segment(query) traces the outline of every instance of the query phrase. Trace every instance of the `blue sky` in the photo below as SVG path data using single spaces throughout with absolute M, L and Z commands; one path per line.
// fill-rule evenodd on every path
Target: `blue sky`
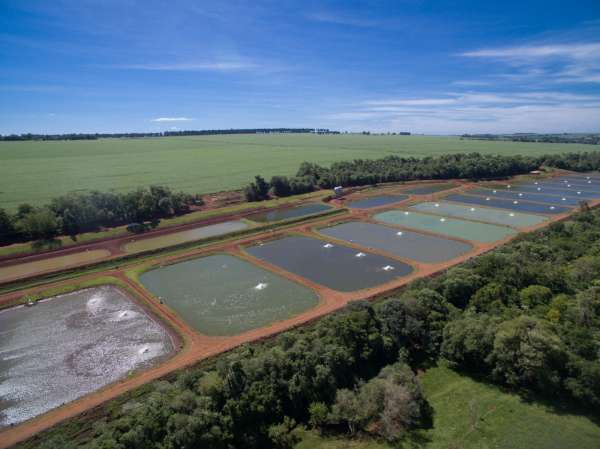
M 105 132 L 258 127 L 323 127 L 352 131 L 409 131 L 430 134 L 455 134 L 467 132 L 573 132 L 600 131 L 600 0 L 493 1 L 425 0 L 367 1 L 280 1 L 28 0 L 0 0 L 0 133 L 43 132 Z

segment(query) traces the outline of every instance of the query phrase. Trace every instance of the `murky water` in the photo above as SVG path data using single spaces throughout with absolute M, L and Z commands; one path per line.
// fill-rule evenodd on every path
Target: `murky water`
M 488 197 L 472 196 L 468 195 L 454 194 L 443 198 L 446 200 L 461 203 L 478 205 L 529 213 L 533 213 L 556 214 L 568 212 L 571 208 L 564 206 L 535 203 L 522 200 L 511 200 Z
M 353 201 L 347 204 L 348 207 L 353 208 L 363 208 L 365 209 L 378 207 L 386 205 L 400 202 L 408 198 L 408 195 L 382 195 L 378 196 L 375 196 L 359 200 Z
M 319 203 L 312 203 L 299 206 L 254 214 L 247 217 L 250 220 L 257 222 L 272 222 L 291 219 L 314 214 L 324 212 L 332 208 L 332 206 Z
M 539 193 L 543 194 L 572 197 L 584 200 L 595 199 L 600 198 L 600 193 L 582 189 L 577 186 L 571 185 L 571 187 L 563 187 L 559 185 L 553 186 L 541 185 L 543 184 L 523 184 L 511 185 L 511 189 L 507 189 L 506 186 L 498 186 L 498 191 L 513 190 L 520 192 Z
M 441 234 L 442 235 L 483 242 L 491 242 L 499 240 L 516 233 L 513 229 L 507 227 L 468 221 L 445 217 L 425 214 L 409 211 L 387 211 L 374 215 L 373 218 L 384 223 L 402 226 L 418 230 L 422 230 Z
M 18 307 L 0 311 L 0 408 L 0 427 L 24 421 L 100 388 L 125 376 L 132 370 L 148 367 L 169 355 L 173 350 L 167 331 L 116 287 L 106 286 L 82 290 L 43 301 L 32 307 Z
M 412 267 L 393 259 L 366 252 L 361 252 L 349 247 L 317 239 L 300 236 L 291 236 L 247 248 L 248 253 L 258 258 L 317 283 L 335 290 L 344 291 L 351 291 L 373 287 L 390 281 L 396 278 L 408 275 L 412 272 Z
M 245 229 L 249 227 L 245 222 L 234 220 L 200 227 L 188 230 L 157 237 L 136 240 L 126 244 L 124 249 L 128 252 L 133 253 L 143 251 L 152 250 L 198 240 L 227 234 Z
M 211 335 L 233 335 L 264 326 L 273 322 L 289 318 L 315 306 L 318 302 L 318 297 L 312 290 L 236 257 L 228 255 L 214 255 L 178 263 L 149 271 L 141 275 L 140 280 L 155 296 L 162 298 L 168 306 L 172 308 L 193 328 L 204 334 Z
M 476 188 L 464 193 L 472 195 L 501 198 L 512 200 L 524 200 L 549 204 L 572 206 L 578 205 L 580 199 L 570 196 L 552 195 L 534 192 L 522 192 L 515 190 L 510 190 L 484 189 Z
M 455 187 L 458 185 L 450 183 L 445 184 L 435 184 L 420 186 L 403 190 L 403 192 L 410 194 L 419 195 L 423 195 L 430 194 L 450 189 Z
M 400 231 L 395 228 L 371 223 L 355 221 L 341 224 L 319 230 L 320 233 L 330 237 L 350 242 L 370 248 L 382 250 L 397 256 L 427 263 L 440 263 L 454 258 L 471 250 L 473 245 L 465 243 L 438 237 L 421 234 L 410 231 Z
M 463 205 L 455 203 L 442 201 L 438 202 L 426 202 L 413 205 L 408 208 L 412 210 L 467 219 L 472 219 L 489 223 L 517 227 L 527 227 L 541 224 L 549 219 L 541 215 L 527 214 L 500 209 L 496 209 L 478 206 Z

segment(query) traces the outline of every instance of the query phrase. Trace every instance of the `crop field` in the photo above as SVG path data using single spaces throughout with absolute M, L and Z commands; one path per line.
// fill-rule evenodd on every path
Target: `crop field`
M 130 139 L 104 139 L 89 141 L 46 141 L 0 142 L 0 208 L 13 209 L 26 202 L 36 205 L 45 204 L 54 197 L 71 191 L 108 190 L 127 191 L 149 184 L 161 184 L 192 193 L 207 193 L 244 187 L 257 173 L 267 177 L 274 175 L 293 175 L 302 161 L 309 161 L 327 165 L 337 161 L 361 158 L 376 158 L 392 155 L 423 157 L 460 152 L 477 152 L 509 155 L 514 154 L 533 155 L 591 150 L 590 145 L 525 143 L 464 140 L 456 137 L 277 134 L 181 137 Z

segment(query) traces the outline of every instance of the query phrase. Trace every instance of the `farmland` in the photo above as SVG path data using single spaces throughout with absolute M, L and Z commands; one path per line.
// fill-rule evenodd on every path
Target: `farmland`
M 529 143 L 462 140 L 456 137 L 410 136 L 319 135 L 301 134 L 264 134 L 260 135 L 232 135 L 129 139 L 104 139 L 88 141 L 50 141 L 0 142 L 0 207 L 13 210 L 20 204 L 25 202 L 35 205 L 45 204 L 55 197 L 73 191 L 127 191 L 151 184 L 165 185 L 192 193 L 204 193 L 241 188 L 256 174 L 266 176 L 294 174 L 301 162 L 309 161 L 327 165 L 333 162 L 361 158 L 378 158 L 388 155 L 423 157 L 462 152 L 476 152 L 508 155 L 517 154 L 535 155 L 590 150 L 590 145 Z

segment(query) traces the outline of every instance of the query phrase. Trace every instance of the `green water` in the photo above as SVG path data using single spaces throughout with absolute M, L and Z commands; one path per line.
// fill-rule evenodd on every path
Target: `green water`
M 216 336 L 221 335 L 230 336 L 261 327 L 277 321 L 289 318 L 317 305 L 318 301 L 317 295 L 309 289 L 236 257 L 228 255 L 213 255 L 155 269 L 141 275 L 140 280 L 144 286 L 178 313 L 191 327 L 204 334 Z
M 441 201 L 436 203 L 432 202 L 426 202 L 417 204 L 410 207 L 412 210 L 469 219 L 469 218 L 490 223 L 515 227 L 528 227 L 543 223 L 547 218 L 543 216 L 489 208 L 478 206 L 469 206 Z
M 487 243 L 500 240 L 510 235 L 515 234 L 515 231 L 508 227 L 480 223 L 438 216 L 430 215 L 410 211 L 388 211 L 376 214 L 373 218 L 384 223 L 403 226 L 414 229 L 428 231 L 448 236 Z

